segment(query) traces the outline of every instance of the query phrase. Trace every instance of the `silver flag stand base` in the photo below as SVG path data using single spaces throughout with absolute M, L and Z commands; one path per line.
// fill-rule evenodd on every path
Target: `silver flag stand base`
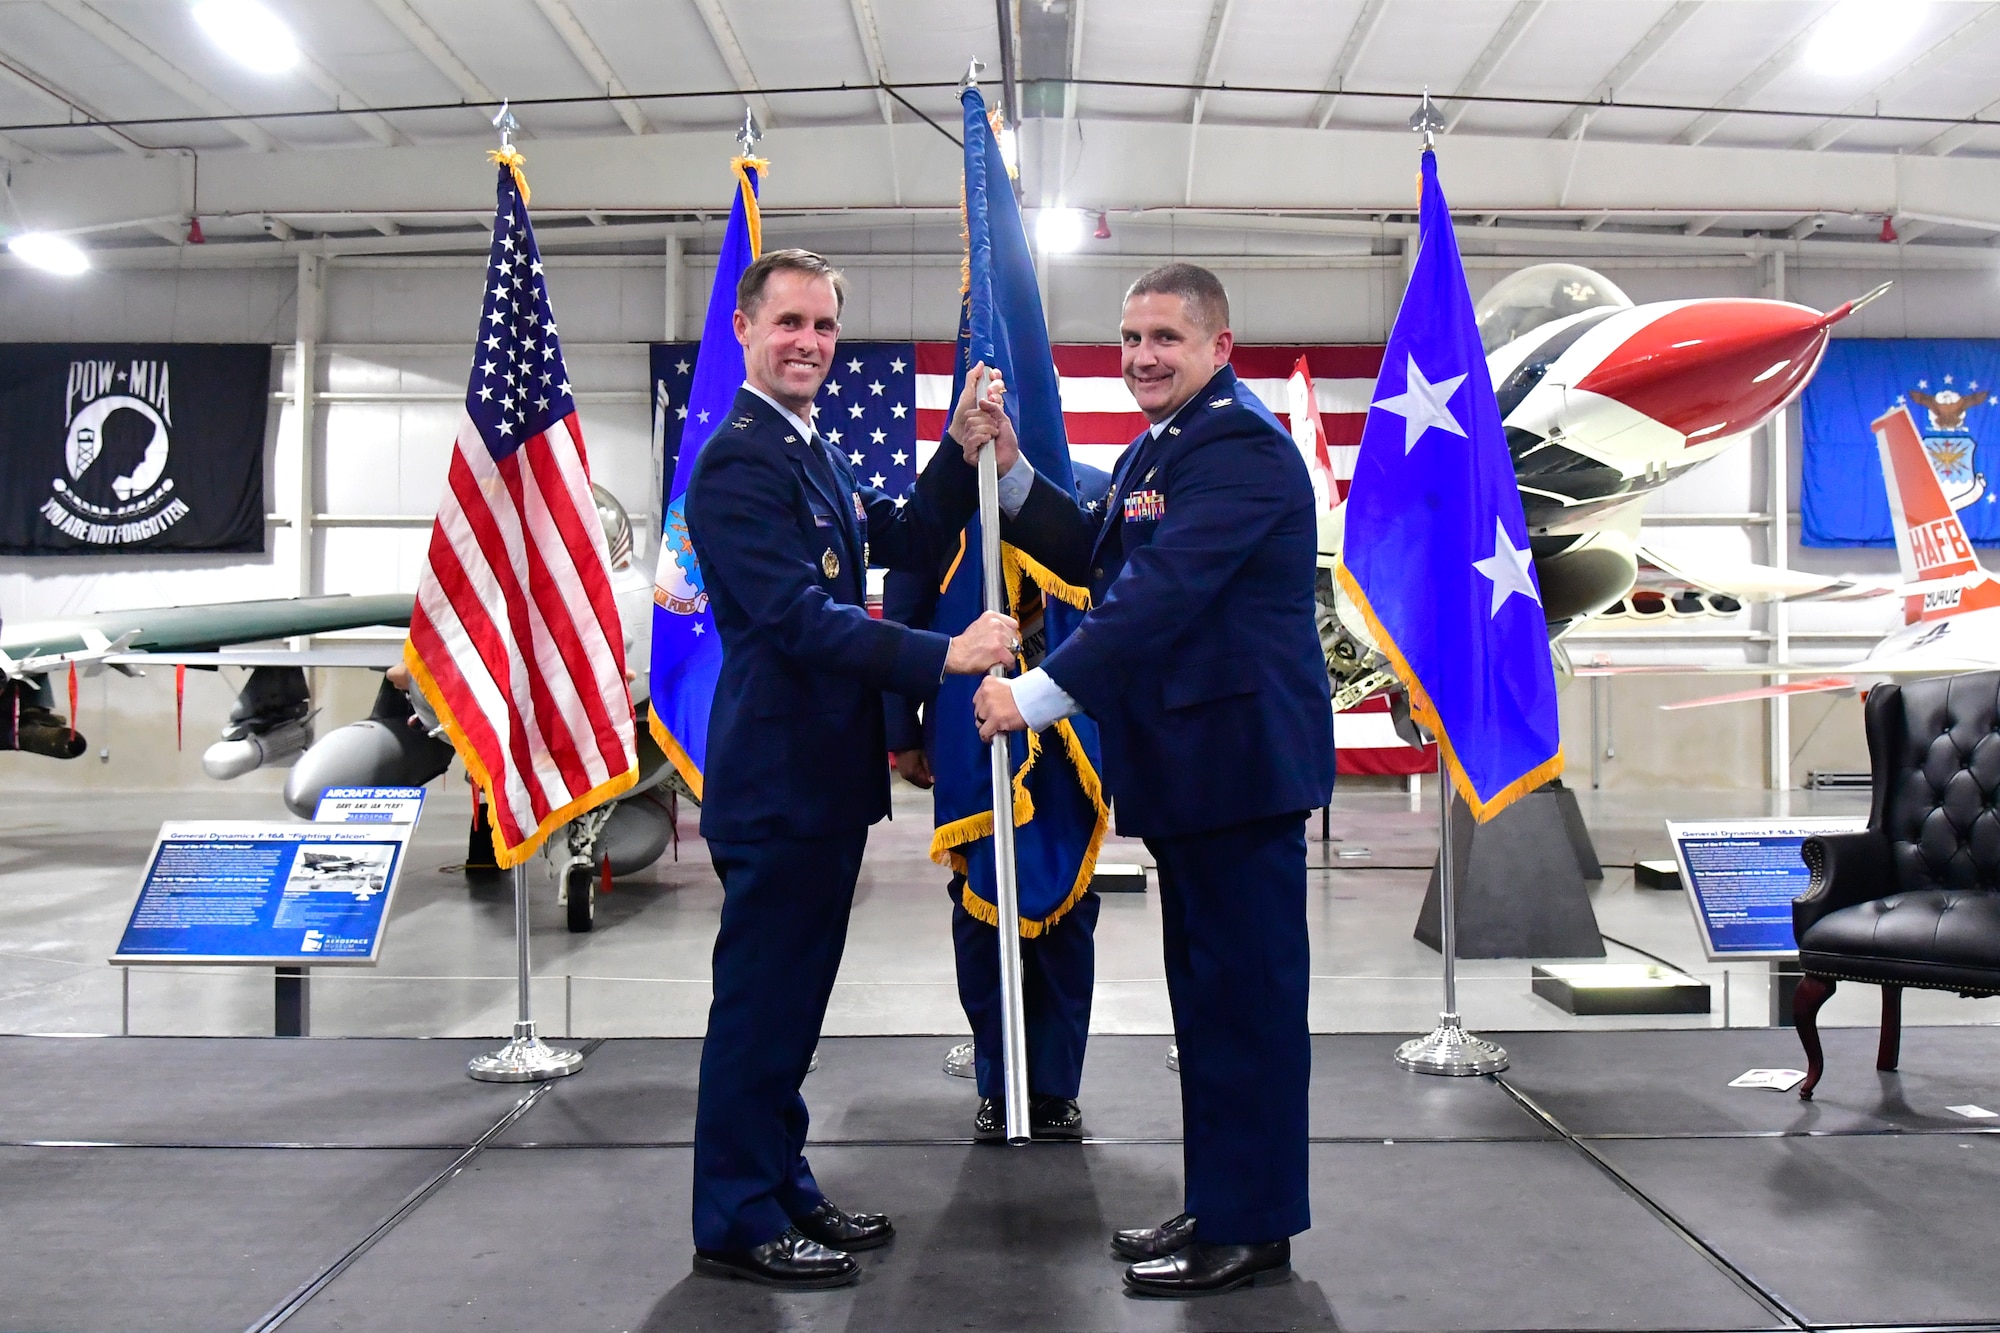
M 538 1037 L 534 1022 L 516 1022 L 512 1040 L 499 1050 L 473 1058 L 468 1064 L 468 1073 L 474 1080 L 496 1082 L 527 1082 L 545 1080 L 574 1074 L 583 1064 L 583 1054 L 578 1050 L 548 1046 Z
M 1456 1013 L 1440 1013 L 1438 1026 L 1425 1036 L 1407 1041 L 1398 1048 L 1395 1059 L 1401 1067 L 1412 1072 L 1448 1076 L 1469 1076 L 1496 1073 L 1509 1068 L 1509 1056 L 1500 1046 L 1465 1032 Z
M 947 1076 L 964 1079 L 973 1079 L 976 1075 L 974 1042 L 964 1042 L 950 1048 L 946 1054 L 943 1064 L 943 1071 Z

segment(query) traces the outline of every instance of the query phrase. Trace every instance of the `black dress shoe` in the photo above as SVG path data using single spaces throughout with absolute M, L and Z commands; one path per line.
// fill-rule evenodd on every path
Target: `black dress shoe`
M 1179 1251 L 1194 1241 L 1195 1218 L 1184 1212 L 1153 1228 L 1114 1231 L 1111 1241 L 1111 1249 L 1118 1257 L 1135 1262 L 1161 1258 Z
M 1076 1099 L 1053 1096 L 1037 1096 L 1030 1101 L 1031 1137 L 1058 1139 L 1080 1139 L 1083 1135 L 1080 1109 Z
M 973 1123 L 975 1140 L 979 1142 L 995 1142 L 1005 1140 L 1005 1122 L 1004 1109 L 999 1099 L 991 1098 L 981 1098 Z
M 808 1239 L 832 1250 L 851 1252 L 868 1250 L 885 1244 L 894 1236 L 894 1226 L 885 1214 L 847 1213 L 829 1200 L 824 1200 L 817 1208 L 806 1216 L 794 1219 L 794 1227 Z
M 772 1241 L 743 1252 L 697 1251 L 693 1261 L 693 1272 L 706 1276 L 737 1279 L 777 1288 L 805 1290 L 846 1286 L 858 1280 L 859 1267 L 849 1255 L 812 1241 L 793 1226 Z
M 1216 1294 L 1247 1285 L 1260 1285 L 1288 1280 L 1291 1275 L 1289 1239 L 1253 1245 L 1214 1245 L 1196 1241 L 1168 1256 L 1132 1265 L 1123 1275 L 1127 1291 L 1139 1295 L 1180 1298 Z

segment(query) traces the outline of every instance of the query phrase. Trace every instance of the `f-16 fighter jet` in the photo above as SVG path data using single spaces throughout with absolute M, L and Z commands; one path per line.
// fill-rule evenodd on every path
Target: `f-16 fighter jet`
M 1678 579 L 1677 563 L 1643 548 L 1638 530 L 1646 498 L 1668 482 L 1734 446 L 1800 394 L 1818 366 L 1833 325 L 1886 290 L 1886 285 L 1826 313 L 1786 301 L 1716 297 L 1636 305 L 1608 279 L 1573 264 L 1545 264 L 1525 269 L 1496 284 L 1476 309 L 1491 378 L 1517 474 L 1541 599 L 1560 668 L 1562 635 L 1631 594 L 1645 565 L 1650 586 L 1751 600 L 1860 593 L 1848 582 L 1749 565 L 1704 568 L 1699 581 Z M 1350 706 L 1393 680 L 1357 618 L 1344 614 L 1329 574 L 1322 579 L 1323 627 L 1338 708 Z M 1452 385 L 1411 382 L 1398 402 L 1449 415 Z M 1339 552 L 1338 510 L 1322 525 L 1321 563 L 1330 570 Z

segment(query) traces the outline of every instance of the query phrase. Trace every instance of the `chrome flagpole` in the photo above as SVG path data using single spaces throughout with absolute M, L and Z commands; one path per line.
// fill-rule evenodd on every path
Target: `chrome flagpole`
M 1015 859 L 1013 786 L 1010 742 L 1007 733 L 1000 733 L 991 741 L 991 778 L 993 798 L 993 841 L 1002 1016 L 1005 1127 L 1008 1143 L 1030 1142 L 1025 1021 L 1023 1009 L 1023 968 L 1019 932 L 1019 900 Z M 1007 612 L 1001 566 L 997 466 L 991 443 L 981 451 L 978 472 L 985 606 L 990 611 Z M 1007 675 L 1005 666 L 995 666 L 989 674 L 1002 679 Z
M 530 979 L 529 900 L 524 863 L 518 863 L 509 871 L 513 887 L 517 944 L 517 1016 L 511 1040 L 499 1050 L 472 1058 L 467 1071 L 474 1080 L 498 1082 L 530 1082 L 564 1076 L 576 1072 L 584 1062 L 580 1050 L 550 1047 L 539 1038 L 531 1011 Z M 502 150 L 509 148 L 517 123 L 506 102 L 492 121 L 500 133 Z
M 474 1080 L 498 1082 L 528 1082 L 560 1077 L 577 1072 L 584 1060 L 580 1050 L 551 1047 L 540 1039 L 531 1012 L 530 982 L 529 899 L 524 864 L 516 864 L 510 872 L 514 891 L 517 944 L 517 1016 L 511 1040 L 499 1050 L 472 1058 L 467 1071 Z
M 1440 743 L 1438 773 L 1440 788 L 1441 833 L 1438 863 L 1440 926 L 1440 946 L 1443 957 L 1443 1008 L 1436 1027 L 1428 1034 L 1401 1044 L 1396 1053 L 1397 1064 L 1413 1072 L 1451 1076 L 1465 1076 L 1500 1072 L 1509 1066 L 1509 1056 L 1500 1046 L 1464 1032 L 1457 1008 L 1455 966 L 1456 933 L 1452 810 L 1455 802 L 1443 747 Z

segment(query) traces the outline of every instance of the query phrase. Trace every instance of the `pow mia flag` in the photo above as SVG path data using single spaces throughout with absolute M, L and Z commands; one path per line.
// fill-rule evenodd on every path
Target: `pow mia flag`
M 271 352 L 267 345 L 169 344 L 0 344 L 0 554 L 27 555 L 127 552 L 262 552 L 264 541 L 264 458 Z

